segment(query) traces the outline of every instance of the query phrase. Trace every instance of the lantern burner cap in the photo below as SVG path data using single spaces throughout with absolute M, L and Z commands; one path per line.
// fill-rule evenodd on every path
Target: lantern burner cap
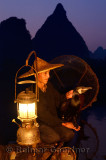
M 18 94 L 17 98 L 17 102 L 20 103 L 31 103 L 36 102 L 36 94 L 32 92 L 34 91 L 30 91 L 27 87 L 26 91 L 23 91 Z

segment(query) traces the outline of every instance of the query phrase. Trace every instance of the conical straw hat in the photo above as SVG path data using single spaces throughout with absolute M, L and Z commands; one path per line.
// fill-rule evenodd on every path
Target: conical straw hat
M 42 59 L 38 57 L 37 58 L 37 72 L 39 73 L 44 72 L 50 70 L 52 70 L 56 68 L 64 66 L 64 64 L 53 64 L 49 63 Z M 35 74 L 34 70 L 32 69 L 29 70 L 29 71 L 25 73 L 18 77 L 19 78 L 23 78 L 31 76 Z M 34 67 L 36 71 L 36 64 L 34 60 Z

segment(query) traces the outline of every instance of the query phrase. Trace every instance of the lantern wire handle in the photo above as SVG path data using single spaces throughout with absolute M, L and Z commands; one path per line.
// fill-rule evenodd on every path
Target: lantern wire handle
M 31 51 L 30 54 L 29 54 L 27 59 L 26 60 L 26 64 L 21 67 L 16 73 L 15 80 L 15 98 L 14 103 L 18 102 L 17 101 L 16 98 L 17 100 L 17 86 L 16 88 L 17 84 L 17 77 L 20 70 L 25 67 L 29 67 L 35 71 L 36 77 L 36 83 L 35 88 L 36 96 L 36 100 L 39 101 L 39 97 L 38 88 L 38 84 L 37 86 L 38 82 L 38 78 L 37 65 L 37 56 L 35 51 Z M 29 63 L 29 60 L 32 55 L 33 53 L 35 56 L 35 62 L 34 60 L 35 66 L 34 64 L 35 68 L 31 66 L 27 63 Z
M 38 74 L 37 61 L 37 55 L 35 51 L 31 51 L 29 54 L 27 59 L 26 60 L 26 66 L 28 66 L 28 64 L 29 60 L 33 53 L 35 57 L 34 66 L 34 70 L 36 73 L 36 83 L 35 90 L 37 94 L 36 96 L 38 96 L 36 98 L 38 102 L 39 100 L 39 95 L 38 82 Z

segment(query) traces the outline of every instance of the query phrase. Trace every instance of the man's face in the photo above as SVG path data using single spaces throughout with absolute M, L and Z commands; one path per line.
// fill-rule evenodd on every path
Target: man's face
M 42 72 L 38 74 L 38 82 L 45 84 L 47 84 L 48 80 L 50 77 L 50 71 L 44 71 L 46 72 Z

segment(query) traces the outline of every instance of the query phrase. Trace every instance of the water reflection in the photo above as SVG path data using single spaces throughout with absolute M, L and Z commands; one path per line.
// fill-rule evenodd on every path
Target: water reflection
M 93 107 L 89 109 L 89 114 L 87 118 L 88 123 L 89 123 L 91 124 L 94 129 L 95 127 L 99 140 L 99 148 L 95 158 L 92 160 L 103 160 L 105 159 L 106 151 L 106 137 L 105 139 L 106 133 L 106 107 L 101 107 L 102 106 L 98 107 Z

